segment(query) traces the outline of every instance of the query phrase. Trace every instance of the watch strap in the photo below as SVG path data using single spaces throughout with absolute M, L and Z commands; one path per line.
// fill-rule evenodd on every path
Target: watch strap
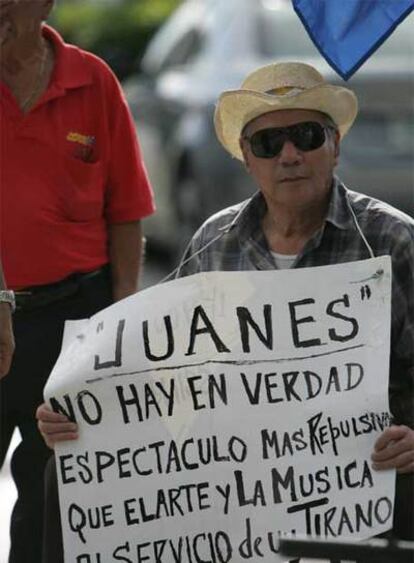
M 15 293 L 11 290 L 0 290 L 0 304 L 3 303 L 7 303 L 11 306 L 12 312 L 14 312 L 16 308 Z

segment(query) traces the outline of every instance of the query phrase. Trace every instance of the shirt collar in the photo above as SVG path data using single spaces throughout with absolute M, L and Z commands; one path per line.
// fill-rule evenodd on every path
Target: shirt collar
M 347 188 L 341 183 L 337 177 L 334 177 L 330 201 L 326 217 L 326 221 L 331 223 L 339 229 L 345 230 L 353 227 L 353 220 L 347 200 L 348 197 L 347 192 Z
M 266 204 L 262 194 L 259 190 L 253 196 L 243 207 L 240 216 L 238 223 L 238 233 L 240 241 L 243 241 L 251 238 L 255 234 L 255 238 L 261 238 L 258 233 L 261 233 L 261 221 L 266 211 Z
M 337 177 L 334 177 L 330 201 L 326 218 L 326 222 L 329 222 L 339 229 L 345 230 L 353 227 L 353 220 L 347 202 L 347 188 L 341 183 Z M 257 237 L 257 233 L 260 228 L 261 220 L 266 212 L 266 203 L 260 191 L 257 191 L 254 195 L 244 207 L 240 215 L 238 232 L 241 241 L 251 237 L 255 232 Z
M 43 34 L 53 45 L 55 52 L 55 65 L 52 76 L 51 83 L 59 89 L 64 90 L 80 87 L 92 83 L 92 76 L 90 68 L 84 55 L 81 49 L 73 45 L 67 44 L 56 30 L 45 24 L 43 26 Z

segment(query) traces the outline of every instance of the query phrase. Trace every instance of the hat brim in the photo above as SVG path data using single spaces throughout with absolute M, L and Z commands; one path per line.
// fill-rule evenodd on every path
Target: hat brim
M 280 96 L 244 89 L 226 91 L 220 97 L 215 112 L 214 119 L 215 129 L 219 140 L 226 150 L 240 161 L 243 157 L 239 141 L 241 133 L 245 125 L 261 115 L 274 111 L 292 109 L 300 109 L 317 111 L 329 115 L 338 127 L 341 137 L 345 135 L 351 126 L 357 114 L 358 108 L 357 98 L 351 90 L 337 86 L 324 84 L 291 95 L 287 94 Z

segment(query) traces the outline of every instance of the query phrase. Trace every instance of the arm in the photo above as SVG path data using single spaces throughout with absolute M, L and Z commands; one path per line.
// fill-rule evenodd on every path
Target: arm
M 390 408 L 395 420 L 395 424 L 384 431 L 376 441 L 372 456 L 373 468 L 379 470 L 395 468 L 398 473 L 414 473 L 414 328 L 414 273 L 413 269 L 414 261 L 413 231 L 412 227 L 407 226 L 391 234 L 396 241 L 391 253 L 393 264 L 392 297 L 392 318 L 390 370 Z
M 15 346 L 12 327 L 11 310 L 10 305 L 6 303 L 0 303 L 0 378 L 6 375 L 9 370 Z M 0 264 L 0 289 L 5 289 L 5 285 L 1 263 Z
M 391 251 L 392 263 L 392 315 L 390 361 L 390 378 L 389 382 L 390 404 L 390 409 L 396 424 L 408 426 L 414 430 L 414 225 L 409 229 L 396 229 L 394 246 Z
M 138 281 L 143 250 L 143 242 L 141 225 L 139 221 L 122 223 L 109 226 L 109 251 L 112 276 L 114 301 L 124 298 L 138 291 Z M 68 420 L 66 416 L 55 412 L 44 402 L 37 408 L 36 415 L 39 430 L 45 442 L 49 448 L 53 449 L 56 443 L 68 440 L 76 440 L 78 436 L 78 428 L 76 424 Z
M 143 246 L 142 231 L 140 221 L 126 223 L 117 224 L 109 226 L 109 249 L 113 286 L 114 301 L 124 298 L 138 291 L 138 282 Z M 44 403 L 37 408 L 36 417 L 39 431 L 48 447 L 53 449 L 56 443 L 69 440 L 75 440 L 79 437 L 77 424 L 70 421 L 62 414 L 54 412 L 45 402 Z
M 154 210 L 153 196 L 139 147 L 134 124 L 120 86 L 114 75 L 107 68 L 105 73 L 109 95 L 108 102 L 112 108 L 112 116 L 108 128 L 111 132 L 113 152 L 110 158 L 107 182 L 108 188 L 105 215 L 107 222 L 109 260 L 111 266 L 113 289 L 113 300 L 117 301 L 137 292 L 144 245 L 140 218 L 150 215 Z M 57 442 L 77 439 L 77 425 L 71 422 L 62 414 L 54 413 L 45 403 L 38 407 L 36 414 L 39 429 L 47 445 L 52 448 Z
M 107 225 L 109 248 L 109 259 L 112 270 L 113 292 L 114 301 L 124 298 L 136 292 L 138 288 L 138 281 L 143 251 L 143 242 L 141 224 L 141 219 L 151 214 L 154 210 L 153 196 L 141 152 L 134 123 L 121 88 L 115 77 L 111 73 L 106 75 L 108 80 L 107 88 L 110 93 L 109 101 L 111 109 L 108 128 L 111 133 L 111 148 L 108 165 L 108 176 L 106 180 L 106 196 L 105 216 Z
M 138 284 L 144 245 L 142 234 L 141 221 L 134 221 L 125 223 L 113 224 L 108 227 L 109 237 L 109 255 L 110 259 L 114 302 L 122 299 L 138 291 Z

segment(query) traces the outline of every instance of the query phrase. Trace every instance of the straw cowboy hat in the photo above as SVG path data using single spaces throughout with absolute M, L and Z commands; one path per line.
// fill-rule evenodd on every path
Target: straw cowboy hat
M 256 70 L 247 76 L 240 89 L 226 91 L 221 94 L 216 107 L 214 118 L 216 133 L 221 143 L 234 157 L 243 160 L 242 154 L 239 144 L 240 135 L 246 124 L 260 115 L 278 110 L 293 109 L 302 109 L 318 111 L 328 115 L 338 127 L 341 137 L 345 135 L 351 126 L 356 116 L 358 105 L 356 95 L 350 90 L 343 87 L 328 84 L 315 68 L 307 64 L 296 62 L 270 64 Z

